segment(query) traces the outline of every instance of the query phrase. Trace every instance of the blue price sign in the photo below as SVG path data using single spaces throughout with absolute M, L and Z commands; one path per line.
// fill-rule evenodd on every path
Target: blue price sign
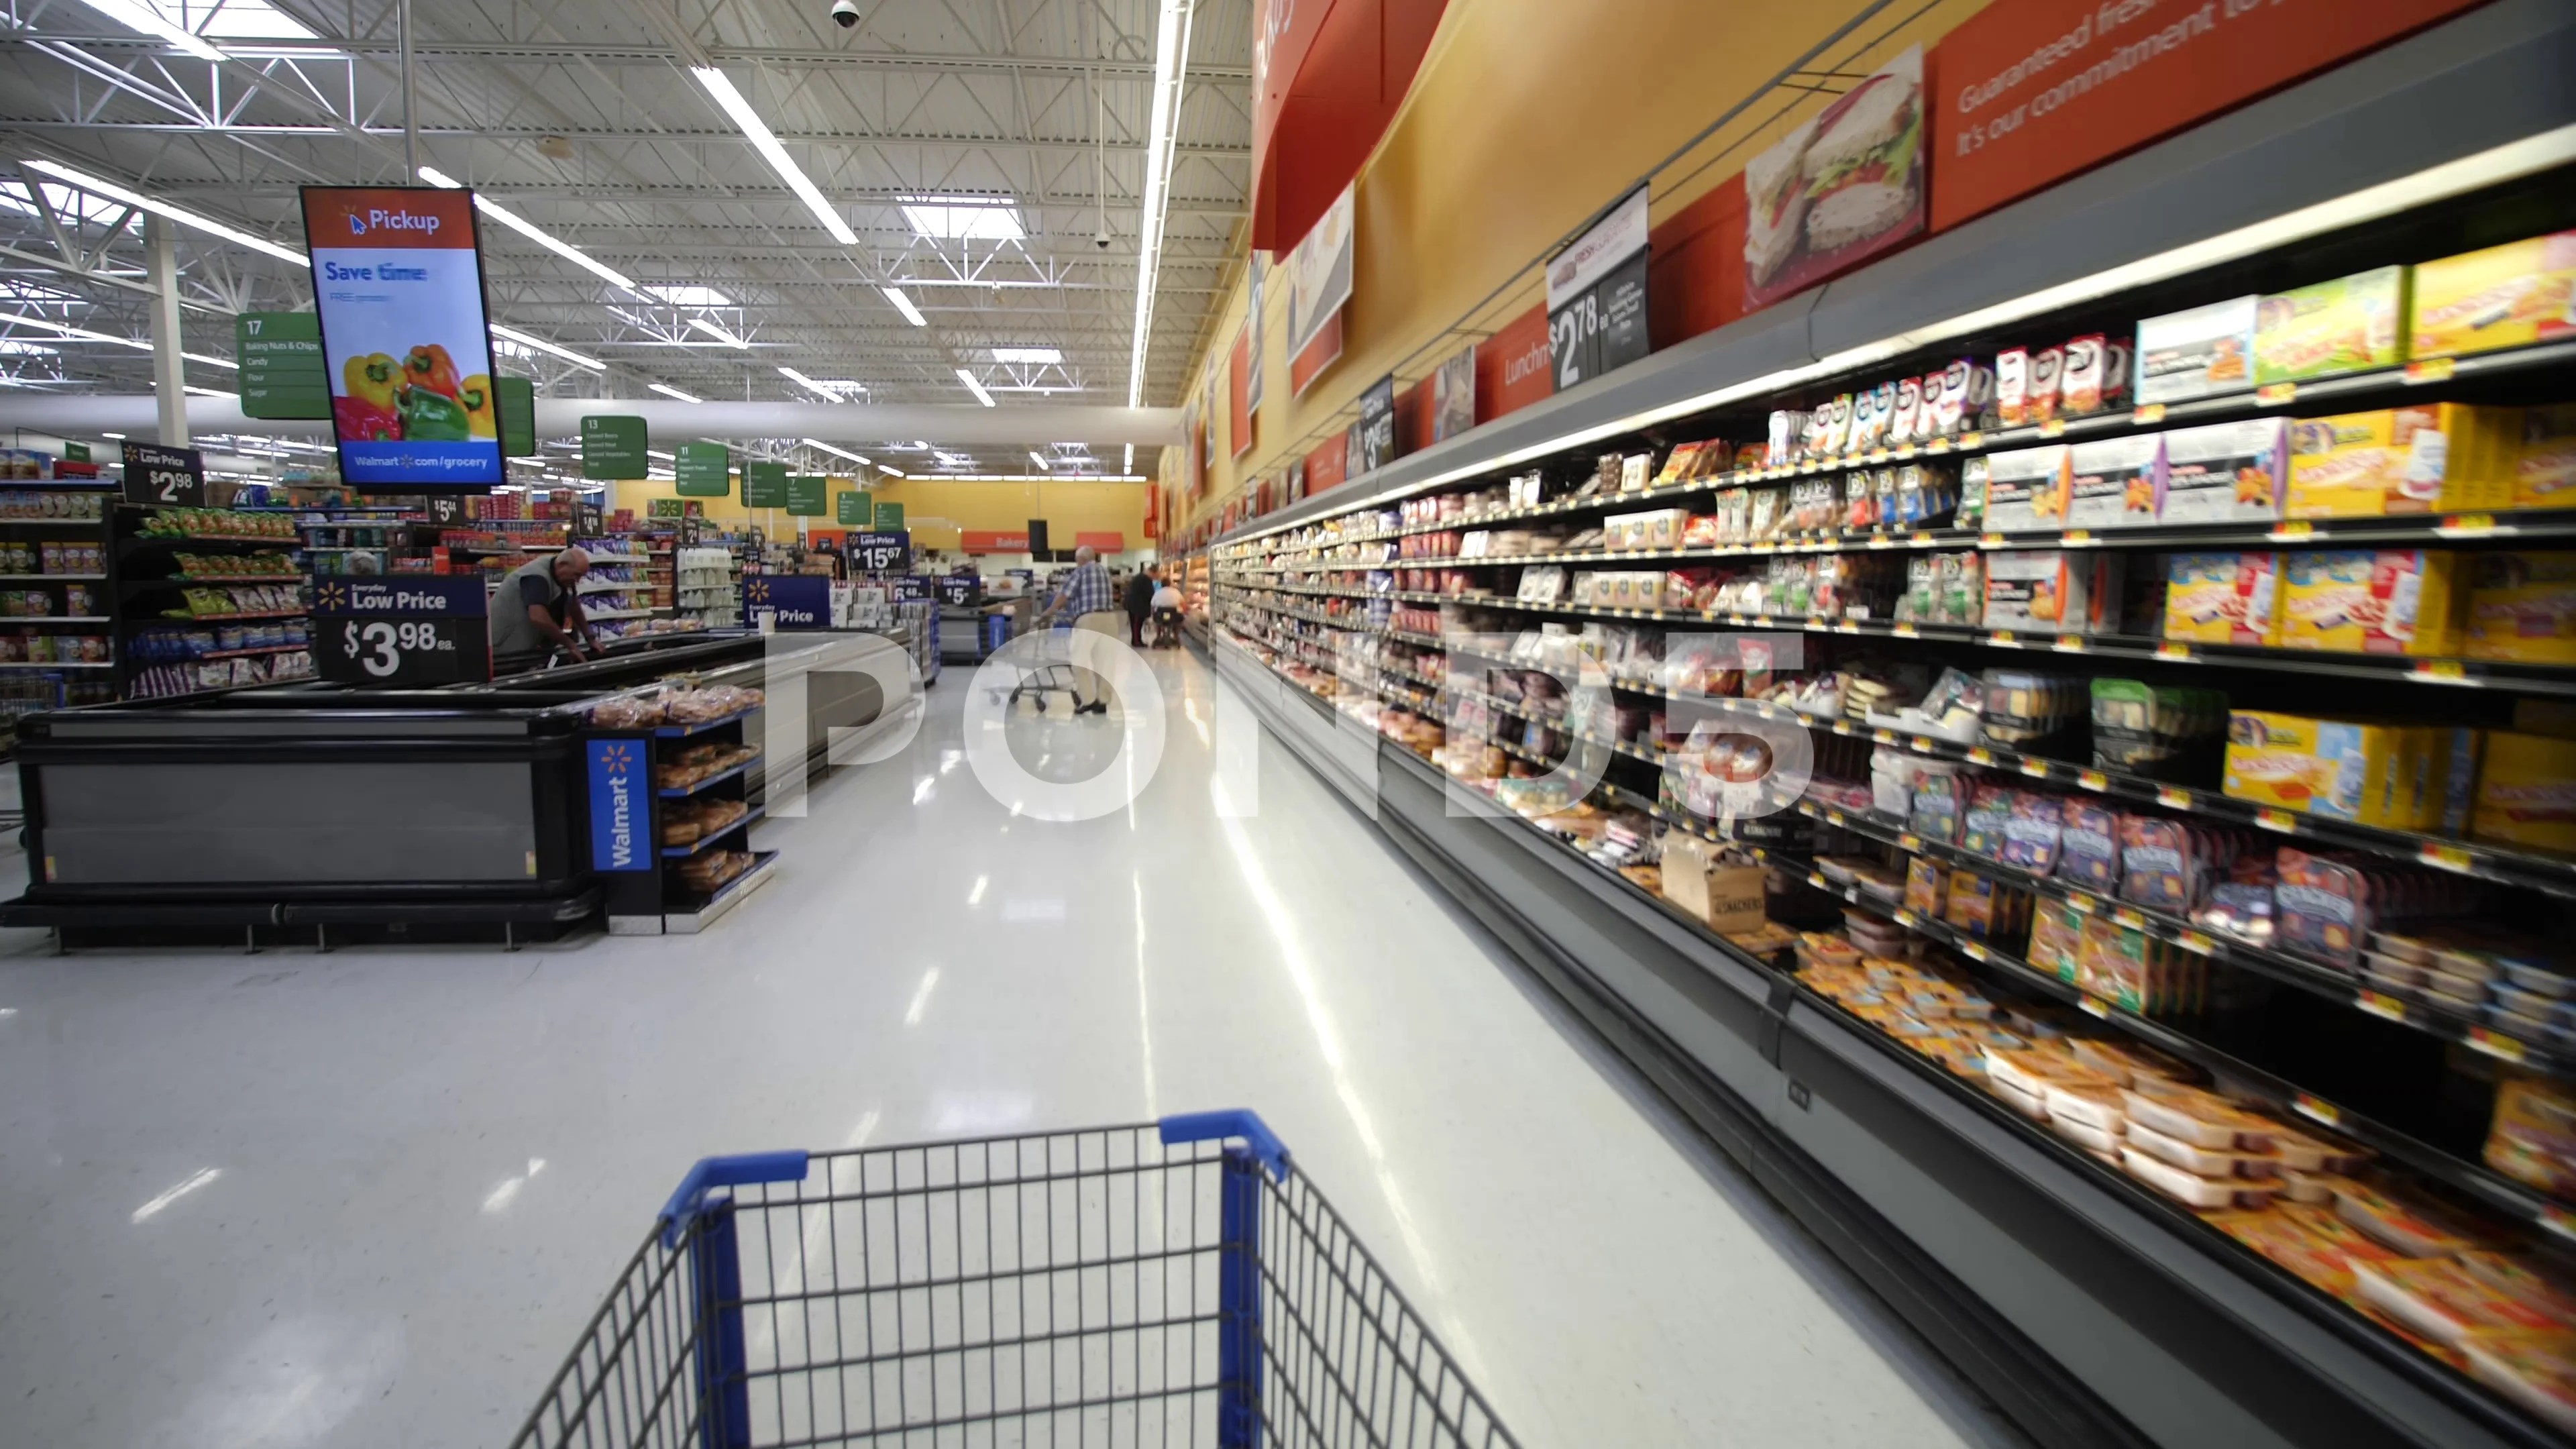
M 908 531 L 894 532 L 858 532 L 850 536 L 849 553 L 853 566 L 860 571 L 872 573 L 896 573 L 909 569 L 911 558 Z
M 940 578 L 937 582 L 939 592 L 944 603 L 963 607 L 973 603 L 981 587 L 981 580 L 977 576 L 952 574 Z
M 894 596 L 898 602 L 935 602 L 938 594 L 937 580 L 907 575 L 894 580 Z
M 821 629 L 831 627 L 830 579 L 816 574 L 759 575 L 744 580 L 744 616 L 756 622 L 762 612 L 774 613 L 776 627 L 783 629 Z

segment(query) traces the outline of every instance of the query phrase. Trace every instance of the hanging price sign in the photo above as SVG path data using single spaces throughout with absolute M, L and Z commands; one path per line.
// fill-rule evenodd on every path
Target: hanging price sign
M 868 532 L 856 533 L 850 536 L 849 555 L 853 566 L 859 571 L 871 573 L 903 572 L 910 567 L 911 553 L 908 531 L 886 533 Z
M 396 579 L 326 578 L 315 586 L 313 652 L 317 675 L 326 681 L 394 686 L 418 686 L 487 681 L 491 676 L 485 585 L 480 577 L 427 576 Z

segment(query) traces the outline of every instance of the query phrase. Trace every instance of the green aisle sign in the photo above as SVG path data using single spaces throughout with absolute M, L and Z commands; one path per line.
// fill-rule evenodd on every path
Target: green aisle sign
M 522 458 L 537 456 L 540 450 L 535 425 L 533 382 L 528 378 L 501 376 L 494 378 L 495 412 L 498 433 L 505 457 Z
M 88 462 L 92 460 L 90 447 L 86 442 L 67 441 L 65 445 L 65 457 L 67 461 Z
M 788 479 L 787 464 L 772 462 L 747 461 L 742 465 L 743 501 L 745 508 L 778 508 L 786 505 L 788 496 Z
M 844 527 L 869 528 L 872 517 L 869 494 L 858 491 L 842 491 L 835 494 L 836 522 Z
M 829 515 L 829 478 L 819 475 L 790 475 L 786 481 L 785 510 L 790 516 L 821 517 Z
M 331 395 L 316 315 L 308 312 L 252 312 L 237 315 L 235 328 L 239 399 L 245 416 L 261 419 L 329 419 L 332 415 Z
M 730 475 L 731 463 L 730 448 L 721 443 L 700 441 L 682 443 L 677 446 L 674 466 L 675 492 L 684 497 L 727 497 L 731 491 Z
M 585 415 L 580 421 L 580 436 L 585 480 L 639 480 L 648 477 L 649 463 L 646 452 L 649 442 L 646 420 L 640 417 L 620 415 Z
M 879 500 L 873 503 L 872 531 L 883 532 L 898 532 L 905 531 L 903 503 Z

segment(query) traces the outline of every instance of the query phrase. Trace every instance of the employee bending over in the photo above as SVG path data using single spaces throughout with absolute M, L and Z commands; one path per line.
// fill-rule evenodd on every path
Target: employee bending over
M 496 674 L 510 672 L 506 666 L 535 667 L 559 647 L 579 662 L 600 648 L 580 603 L 578 583 L 590 570 L 590 557 L 579 547 L 568 547 L 550 556 L 534 559 L 505 575 L 489 603 L 489 636 Z

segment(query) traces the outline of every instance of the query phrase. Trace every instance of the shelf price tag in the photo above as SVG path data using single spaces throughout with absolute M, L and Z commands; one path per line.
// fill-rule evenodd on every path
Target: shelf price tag
M 2280 542 L 2303 541 L 2315 536 L 2314 524 L 2307 520 L 2292 520 L 2280 523 L 2270 530 L 2267 536 L 2269 541 Z
M 1935 743 L 1930 737 L 1919 735 L 1911 737 L 1910 745 L 1915 751 L 1925 753 L 1935 753 Z
M 2503 1035 L 2485 1027 L 2475 1026 L 2468 1028 L 2466 1042 L 2472 1048 L 2505 1061 L 2519 1063 L 2525 1059 L 2525 1048 L 2519 1040 Z
M 2186 930 L 2177 933 L 2175 942 L 2184 948 L 2206 956 L 2216 957 L 2221 954 L 2219 946 L 2213 939 L 2199 932 Z
M 2140 913 L 2132 909 L 2121 907 L 2114 910 L 2113 919 L 2119 925 L 2133 929 L 2144 930 L 2147 923 Z
M 2404 1003 L 2396 998 L 2379 992 L 2363 991 L 2358 994 L 2355 1004 L 2358 1009 L 2391 1021 L 2404 1022 L 2407 1018 Z
M 2087 992 L 2079 998 L 2078 1005 L 2085 1013 L 2106 1020 L 2112 1015 L 2112 1009 L 2109 1003 Z
M 2092 532 L 2088 529 L 2069 529 L 2062 534 L 2062 545 L 2072 547 L 2088 546 L 2095 542 Z
M 2063 418 L 2051 417 L 2040 424 L 2039 435 L 2044 439 L 2054 439 L 2063 437 L 2066 431 L 2066 424 Z
M 2010 630 L 1997 630 L 1989 632 L 1987 642 L 1992 645 L 2002 647 L 2018 647 L 2018 641 L 2015 632 Z
M 1990 961 L 1990 954 L 1986 947 L 1972 940 L 1962 940 L 1956 943 L 1960 950 L 1971 958 L 1980 962 Z
M 2406 381 L 2411 385 L 2420 385 L 2450 380 L 2456 373 L 2456 359 L 2447 358 L 2423 359 L 2408 363 L 2405 370 Z
M 1900 925 L 1911 928 L 1921 925 L 1920 918 L 1910 910 L 1899 908 L 1892 913 L 1892 918 Z
M 2007 543 L 2005 536 L 2000 533 L 1988 532 L 1981 535 L 1979 541 L 1979 548 L 1984 549 L 2000 549 L 2005 547 Z
M 1936 455 L 1950 452 L 1953 445 L 1947 437 L 1935 437 L 1927 442 L 1924 446 L 1924 453 Z
M 1807 878 L 1809 883 L 1813 886 L 1820 889 L 1831 890 L 1832 888 L 1825 878 L 1819 872 L 1810 872 Z
M 491 669 L 485 589 L 481 577 L 427 576 L 365 578 L 354 576 L 321 580 L 314 590 L 314 647 L 316 675 L 329 682 L 418 685 L 489 681 Z
M 2080 892 L 2070 891 L 2064 896 L 2068 906 L 2080 913 L 2091 914 L 2095 912 L 2097 903 L 2092 897 Z
M 2537 1219 L 2541 1225 L 2567 1238 L 2576 1239 L 2576 1214 L 2571 1214 L 2567 1209 L 2551 1204 L 2542 1206 Z
M 2171 808 L 2190 809 L 2193 803 L 2193 797 L 2188 790 L 2176 787 L 2159 785 L 2155 791 L 2157 803 Z
M 2479 537 L 2514 532 L 2508 528 L 2499 528 L 2492 513 L 2469 513 L 2445 516 L 2435 532 L 2445 538 Z
M 2107 776 L 2097 771 L 2084 770 L 2078 772 L 2078 783 L 2082 788 L 2097 792 L 2105 792 L 2108 788 Z
M 2255 820 L 2258 827 L 2284 833 L 2296 833 L 2297 823 L 2291 812 L 2274 808 L 2265 807 L 2256 809 Z
M 1961 449 L 1970 450 L 1982 447 L 1985 441 L 1981 431 L 1970 430 L 1962 433 L 1958 441 L 1958 445 Z
M 2303 1115 L 2330 1127 L 2340 1127 L 2342 1121 L 2340 1111 L 2332 1105 L 2306 1093 L 2299 1093 L 2294 1096 L 2291 1104 L 2294 1110 Z
M 2449 659 L 2419 661 L 2410 671 L 2410 676 L 2418 681 L 2463 684 L 2472 684 L 2461 661 Z
M 2060 635 L 2053 646 L 2054 652 L 2081 653 L 2086 652 L 2088 647 L 2087 642 L 2082 636 L 2072 635 Z
M 2139 405 L 2133 411 L 2133 424 L 2139 426 L 2148 426 L 2161 423 L 2166 415 L 2166 405 L 2160 402 Z
M 2037 758 L 2023 757 L 2018 762 L 2020 773 L 2037 778 L 2046 778 L 2049 773 L 2049 767 L 2046 761 Z
M 1995 757 L 1990 749 L 1980 746 L 1969 748 L 1966 752 L 1966 757 L 1970 762 L 1981 765 L 1990 766 L 1995 763 Z
M 1922 843 L 1919 837 L 1911 833 L 1900 833 L 1899 842 L 1901 847 L 1910 852 L 1919 852 L 1922 848 Z
M 2432 843 L 2428 843 L 2419 848 L 2418 857 L 2419 863 L 2464 874 L 2473 872 L 2472 858 L 2466 850 L 2459 847 Z
M 2283 382 L 2258 387 L 2255 392 L 2255 400 L 2258 406 L 2267 407 L 2283 406 L 2294 402 L 2297 396 L 2297 384 L 2293 382 Z
M 1893 625 L 1891 631 L 1894 637 L 1907 638 L 1921 638 L 1920 631 L 1913 624 L 1901 622 Z
M 1825 813 L 1829 823 L 1837 827 L 1847 825 L 1846 817 L 1842 811 L 1829 808 Z
M 2194 656 L 2187 645 L 2170 642 L 2158 644 L 2155 652 L 2158 659 L 2170 662 L 2194 662 Z
M 1892 745 L 1897 742 L 1897 737 L 1891 730 L 1880 728 L 1872 729 L 1871 737 L 1875 742 Z
M 1898 460 L 1907 460 L 1917 456 L 1917 449 L 1915 445 L 1908 443 L 1893 449 L 1892 456 Z

